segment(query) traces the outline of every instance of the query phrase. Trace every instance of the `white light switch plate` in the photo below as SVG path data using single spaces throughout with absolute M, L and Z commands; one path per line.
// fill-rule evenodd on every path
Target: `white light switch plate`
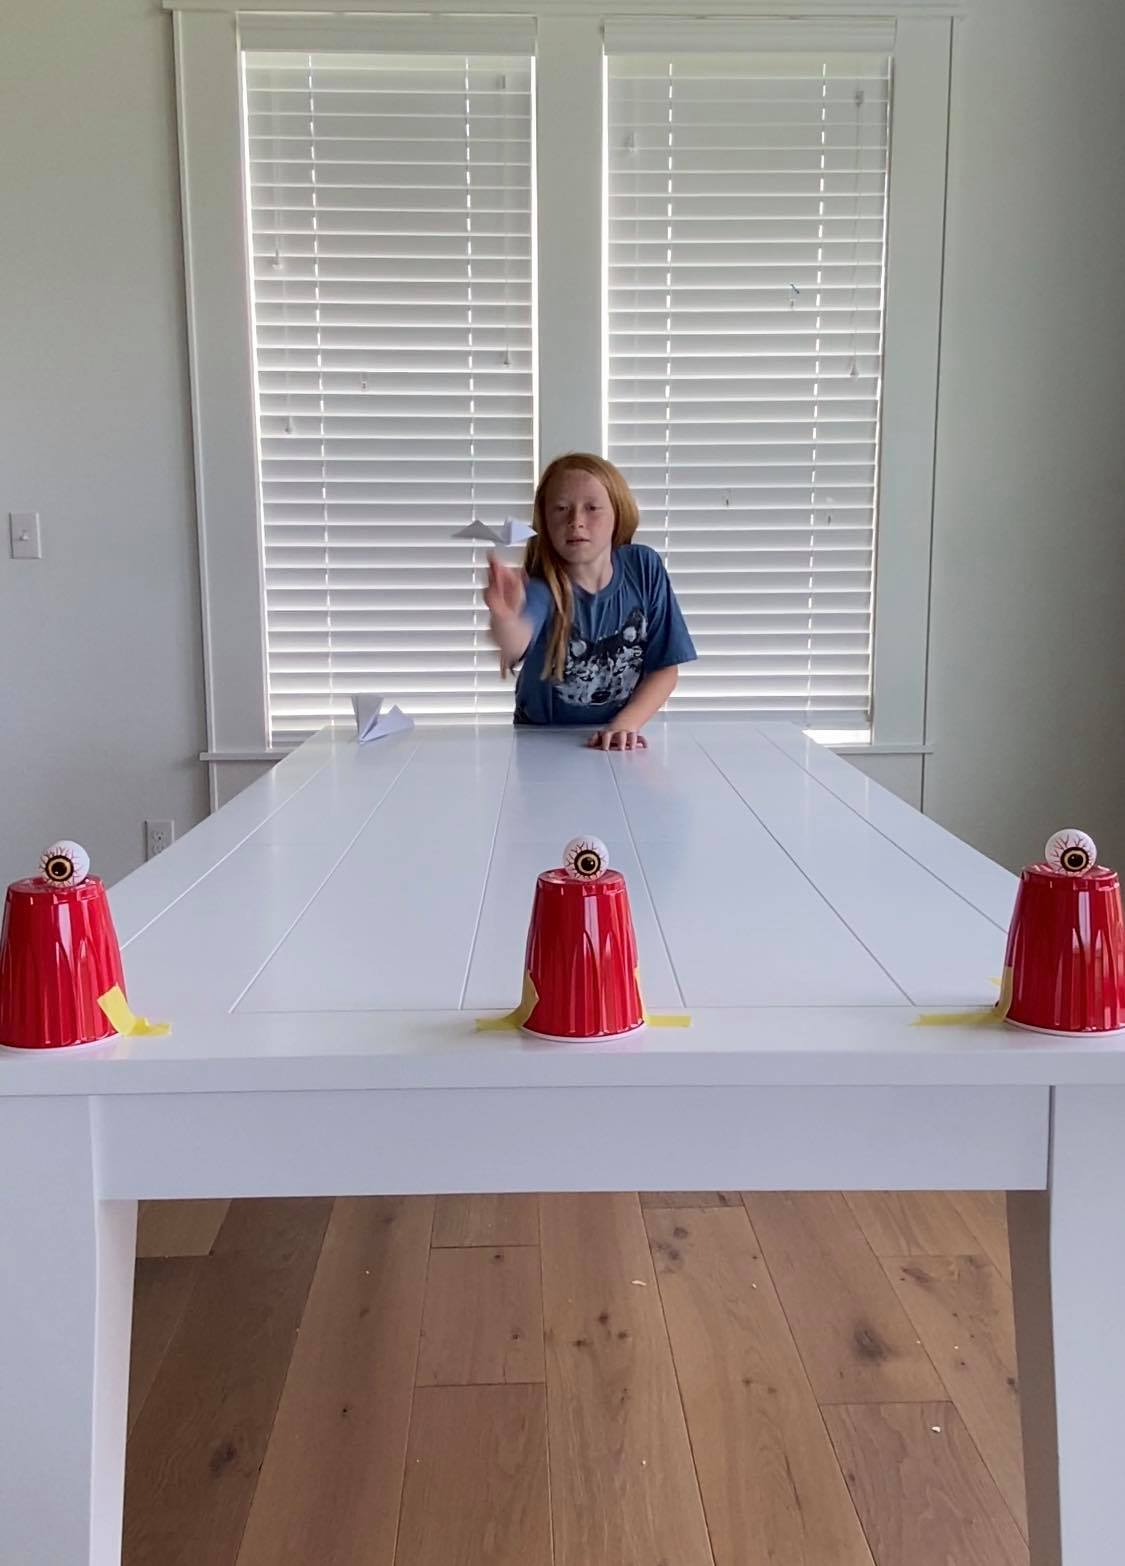
M 10 544 L 12 559 L 42 559 L 42 548 L 39 513 L 33 512 L 11 512 L 9 516 L 10 526 Z

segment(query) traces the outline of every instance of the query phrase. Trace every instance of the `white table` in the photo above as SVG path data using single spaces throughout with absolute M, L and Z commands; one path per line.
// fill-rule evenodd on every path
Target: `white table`
M 912 1027 L 920 1009 L 989 1004 L 1001 966 L 1014 879 L 843 763 L 784 726 L 674 723 L 655 729 L 648 753 L 610 757 L 581 750 L 570 735 L 462 729 L 414 732 L 361 747 L 325 732 L 112 892 L 134 1009 L 174 1021 L 174 1035 L 54 1053 L 0 1053 L 0 1559 L 11 1566 L 115 1566 L 119 1562 L 136 1203 L 139 1198 L 617 1189 L 987 1188 L 1008 1190 L 1034 1566 L 1116 1566 L 1125 1374 L 1125 1056 L 1120 1043 L 1055 1040 L 1003 1028 Z M 601 835 L 629 882 L 649 1009 L 691 1011 L 691 1030 L 651 1031 L 617 1046 L 569 1047 L 474 1031 L 473 1016 L 516 1004 L 534 878 L 578 831 Z

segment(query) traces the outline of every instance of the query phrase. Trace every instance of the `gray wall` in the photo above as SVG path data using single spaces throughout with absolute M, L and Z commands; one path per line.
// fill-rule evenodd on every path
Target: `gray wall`
M 181 832 L 207 809 L 205 770 L 195 759 L 205 744 L 170 19 L 150 0 L 5 0 L 0 26 L 0 649 L 0 884 L 32 870 L 37 852 L 57 835 L 75 836 L 91 850 L 96 870 L 112 881 L 142 859 L 144 818 L 173 818 Z M 39 510 L 46 540 L 42 563 L 14 562 L 8 557 L 7 512 Z
M 1037 855 L 1048 833 L 1062 826 L 1085 826 L 1098 840 L 1106 861 L 1125 869 L 1125 342 L 1125 175 L 1125 98 L 1119 80 L 1125 56 L 1125 6 L 1113 0 L 974 0 L 974 14 L 958 25 L 956 36 L 939 412 L 928 736 L 935 749 L 924 768 L 926 812 L 1011 866 Z
M 55 834 L 83 839 L 110 880 L 140 860 L 144 817 L 174 817 L 181 832 L 206 809 L 200 643 L 169 18 L 150 0 L 6 0 L 0 59 L 0 508 L 42 511 L 48 558 L 41 564 L 14 563 L 0 550 L 0 800 L 0 884 L 27 870 L 36 850 Z M 1116 78 L 1125 55 L 1125 8 L 1107 0 L 976 0 L 957 32 L 938 452 L 926 809 L 958 832 L 1012 866 L 1032 856 L 1056 826 L 1082 824 L 1101 839 L 1107 858 L 1125 863 L 1121 681 L 1125 668 L 1122 519 L 1125 485 L 1125 198 L 1119 169 L 1125 138 L 1125 101 Z M 871 767 L 901 787 L 914 764 Z

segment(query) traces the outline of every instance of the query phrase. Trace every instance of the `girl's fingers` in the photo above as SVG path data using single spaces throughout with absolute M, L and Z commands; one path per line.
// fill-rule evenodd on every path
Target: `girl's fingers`
M 525 594 L 520 573 L 492 559 L 490 563 L 490 569 L 498 594 L 507 608 L 516 613 L 521 608 Z
M 495 611 L 501 604 L 500 586 L 494 558 L 490 556 L 487 569 L 487 581 L 482 594 L 484 602 L 490 611 Z
M 607 729 L 591 734 L 584 743 L 586 748 L 600 749 L 604 751 L 613 750 L 622 750 L 633 751 L 647 748 L 647 738 L 639 731 L 614 730 Z
M 522 612 L 525 596 L 522 578 L 519 573 L 505 566 L 490 555 L 488 563 L 488 580 L 483 592 L 484 602 L 491 613 L 503 616 L 513 616 Z

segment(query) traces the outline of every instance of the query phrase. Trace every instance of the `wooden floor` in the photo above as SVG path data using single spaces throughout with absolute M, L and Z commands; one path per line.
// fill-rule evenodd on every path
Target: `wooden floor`
M 663 1192 L 646 1195 L 369 1199 L 150 1204 L 141 1209 L 123 1556 L 128 1566 L 955 1566 L 1025 1566 L 1028 1560 L 1007 1243 L 1002 1197 L 977 1193 L 809 1195 Z

